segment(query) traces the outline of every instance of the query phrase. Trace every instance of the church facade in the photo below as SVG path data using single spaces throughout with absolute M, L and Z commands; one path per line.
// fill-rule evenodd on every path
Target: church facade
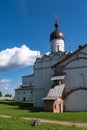
M 50 38 L 51 52 L 47 55 L 48 54 L 44 54 L 41 58 L 37 58 L 35 63 L 33 67 L 33 74 L 25 76 L 22 77 L 22 84 L 19 88 L 15 89 L 15 100 L 20 100 L 29 101 L 33 101 L 35 107 L 44 107 L 44 110 L 47 111 L 57 112 L 70 111 L 83 111 L 87 110 L 87 100 L 86 102 L 87 94 L 87 45 L 81 46 L 79 46 L 78 50 L 72 53 L 66 53 L 64 50 L 64 36 L 62 32 L 58 30 L 58 25 L 56 22 L 55 26 L 55 30 L 51 33 Z
M 54 74 L 52 78 L 50 79 L 54 81 L 54 83 L 55 83 L 53 88 L 50 89 L 46 97 L 43 98 L 44 102 L 44 107 L 45 111 L 61 112 L 66 111 L 86 111 L 87 109 L 87 75 L 87 44 L 83 45 L 85 46 L 79 46 L 78 50 L 73 53 L 69 54 L 62 60 L 56 64 L 52 66 L 53 70 L 54 70 Z M 50 107 L 49 109 L 48 105 L 49 103 Z

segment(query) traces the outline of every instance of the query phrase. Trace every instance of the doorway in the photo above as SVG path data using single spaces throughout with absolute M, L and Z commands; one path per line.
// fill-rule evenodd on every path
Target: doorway
M 23 101 L 26 101 L 26 99 L 27 98 L 23 97 Z

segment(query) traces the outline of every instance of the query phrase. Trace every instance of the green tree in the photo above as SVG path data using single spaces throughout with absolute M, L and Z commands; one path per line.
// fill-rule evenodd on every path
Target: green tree
M 5 94 L 4 97 L 12 97 L 12 95 L 10 94 Z
M 2 97 L 2 92 L 0 90 L 0 97 Z

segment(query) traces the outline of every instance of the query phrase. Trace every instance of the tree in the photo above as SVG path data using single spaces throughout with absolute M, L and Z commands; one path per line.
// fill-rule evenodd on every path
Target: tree
M 12 95 L 10 94 L 5 94 L 4 97 L 12 97 Z
M 2 97 L 2 92 L 0 90 L 0 97 Z

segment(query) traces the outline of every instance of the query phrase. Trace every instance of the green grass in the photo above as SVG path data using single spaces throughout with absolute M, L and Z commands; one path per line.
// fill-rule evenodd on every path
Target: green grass
M 74 126 L 69 127 L 69 126 L 54 125 L 53 124 L 41 123 L 41 125 L 39 126 L 35 126 L 31 125 L 33 124 L 33 121 L 28 121 L 18 118 L 11 118 L 9 119 L 5 118 L 7 119 L 3 118 L 0 117 L 0 130 L 87 130 L 87 128 L 78 128 Z
M 66 121 L 81 122 L 87 122 L 87 112 L 70 112 L 58 113 L 44 112 L 43 109 L 39 108 L 34 108 L 32 103 L 24 102 L 7 101 L 0 101 L 0 114 L 4 115 L 8 115 L 16 118 L 19 117 L 31 117 L 40 118 L 56 120 Z
M 28 117 L 41 118 L 48 119 L 65 121 L 82 122 L 87 122 L 87 112 L 70 112 L 58 113 L 44 112 L 43 109 L 39 108 L 34 108 L 32 103 L 24 102 L 8 101 L 0 101 L 0 115 L 7 115 L 12 117 L 10 118 L 8 118 L 0 117 L 0 130 L 87 130 L 87 128 L 79 128 L 75 126 L 74 125 L 69 127 L 70 126 L 57 125 L 46 123 L 41 123 L 41 125 L 39 126 L 32 126 L 33 122 L 33 120 L 31 121 L 25 120 L 20 117 Z

